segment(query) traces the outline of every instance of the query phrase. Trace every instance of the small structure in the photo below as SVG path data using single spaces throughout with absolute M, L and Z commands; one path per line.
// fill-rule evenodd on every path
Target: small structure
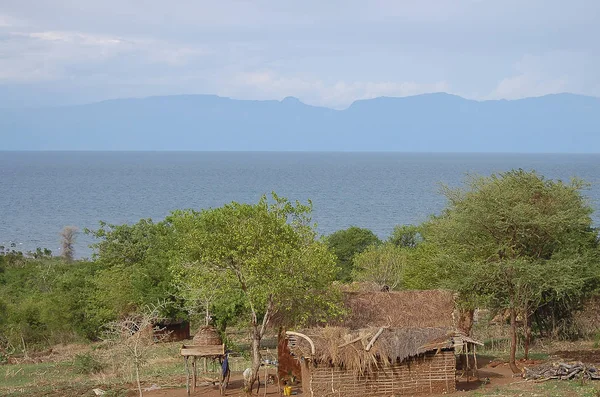
M 195 391 L 197 380 L 197 357 L 205 358 L 218 359 L 222 360 L 225 356 L 225 346 L 222 341 L 218 332 L 213 326 L 202 326 L 192 340 L 193 345 L 183 345 L 179 353 L 184 357 L 186 372 L 186 386 L 187 394 L 190 395 L 190 376 L 192 381 L 191 391 Z
M 325 327 L 314 327 L 298 332 L 287 332 L 288 349 L 300 364 L 302 388 L 304 393 L 313 397 L 336 396 L 358 397 L 371 396 L 412 395 L 426 393 L 449 393 L 456 390 L 456 353 L 474 353 L 477 342 L 455 330 L 454 297 L 452 291 L 428 291 L 374 292 L 346 292 L 345 305 L 349 313 L 336 323 Z
M 182 320 L 167 320 L 155 324 L 155 329 L 154 333 L 157 338 L 161 341 L 168 342 L 176 342 L 185 340 L 190 338 L 190 325 L 188 321 Z
M 222 340 L 220 335 L 218 331 L 215 327 L 208 325 L 204 326 L 201 326 L 197 332 L 192 339 L 192 343 L 195 345 L 209 346 L 218 345 L 222 345 Z

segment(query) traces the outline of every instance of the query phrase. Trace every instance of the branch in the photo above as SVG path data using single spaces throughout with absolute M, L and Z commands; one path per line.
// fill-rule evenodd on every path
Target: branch
M 378 331 L 373 337 L 366 347 L 365 350 L 368 351 L 370 350 L 375 342 L 378 338 L 383 332 L 387 327 L 381 327 Z
M 270 319 L 274 304 L 273 299 L 273 294 L 269 295 L 269 298 L 266 311 L 263 318 L 262 325 L 260 331 L 260 337 L 262 338 L 266 330 L 266 328 Z

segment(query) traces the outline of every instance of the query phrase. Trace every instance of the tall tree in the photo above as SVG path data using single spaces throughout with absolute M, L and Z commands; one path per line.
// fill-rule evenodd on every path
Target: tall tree
M 271 204 L 264 195 L 256 205 L 232 203 L 219 208 L 197 212 L 193 211 L 177 212 L 168 219 L 182 236 L 185 263 L 210 270 L 231 281 L 222 285 L 231 287 L 243 291 L 252 338 L 252 376 L 246 389 L 256 381 L 261 361 L 260 352 L 260 343 L 271 321 L 275 315 L 287 323 L 300 323 L 311 319 L 316 320 L 335 309 L 336 296 L 331 287 L 337 270 L 335 260 L 325 245 L 316 239 L 317 234 L 310 220 L 311 206 L 290 202 L 273 194 Z
M 337 231 L 328 236 L 326 240 L 329 247 L 338 259 L 338 264 L 340 268 L 337 279 L 345 282 L 352 281 L 353 259 L 355 255 L 362 252 L 370 246 L 380 244 L 380 240 L 371 230 L 354 226 L 345 229 Z
M 520 314 L 528 325 L 532 314 L 545 301 L 580 292 L 599 274 L 597 262 L 590 259 L 596 251 L 596 232 L 592 229 L 591 208 L 582 195 L 583 182 L 575 179 L 570 183 L 548 180 L 532 171 L 515 170 L 487 177 L 470 177 L 466 189 L 444 189 L 448 204 L 442 215 L 433 219 L 424 230 L 425 239 L 436 244 L 446 258 L 448 282 L 470 299 L 484 299 L 493 308 L 509 310 L 511 326 L 511 345 L 510 364 L 514 372 L 518 371 L 515 362 L 517 339 L 516 318 Z

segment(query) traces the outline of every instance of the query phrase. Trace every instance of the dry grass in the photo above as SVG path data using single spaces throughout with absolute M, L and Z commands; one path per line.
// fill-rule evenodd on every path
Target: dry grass
M 454 295 L 451 291 L 439 290 L 431 290 L 417 291 L 407 290 L 405 291 L 381 292 L 345 292 L 345 305 L 348 310 L 348 315 L 337 325 L 353 329 L 358 329 L 376 327 L 405 328 L 438 328 L 442 327 L 455 328 L 454 312 L 455 308 Z
M 344 327 L 325 327 L 323 328 L 314 328 L 304 332 L 314 341 L 316 353 L 315 361 L 341 367 L 361 373 L 370 372 L 380 367 L 403 361 L 407 358 L 421 354 L 425 351 L 451 347 L 455 333 L 446 328 L 418 328 L 384 329 L 367 352 L 367 348 L 380 329 L 376 328 L 368 328 L 354 331 Z M 298 338 L 292 350 L 297 356 L 311 357 L 310 344 L 302 338 Z

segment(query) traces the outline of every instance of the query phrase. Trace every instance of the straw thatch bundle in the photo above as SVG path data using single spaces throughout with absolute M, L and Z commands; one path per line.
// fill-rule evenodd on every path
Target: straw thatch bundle
M 428 351 L 453 347 L 457 333 L 446 328 L 405 328 L 401 329 L 369 328 L 354 331 L 344 327 L 326 327 L 306 330 L 305 334 L 312 340 L 315 346 L 315 355 L 312 356 L 309 343 L 301 338 L 292 338 L 291 349 L 294 354 L 299 357 L 310 357 L 316 362 L 324 363 L 360 373 L 371 372 L 381 367 L 401 362 L 408 358 L 422 354 Z
M 429 290 L 423 291 L 408 290 L 404 291 L 382 292 L 345 292 L 344 297 L 345 305 L 349 314 L 335 325 L 355 329 L 377 327 L 406 328 L 437 328 L 444 327 L 455 328 L 455 318 L 454 314 L 455 308 L 454 295 L 451 291 L 441 290 Z
M 222 340 L 216 328 L 212 326 L 202 326 L 195 335 L 193 339 L 193 345 L 205 345 L 203 346 L 212 345 L 222 345 Z

